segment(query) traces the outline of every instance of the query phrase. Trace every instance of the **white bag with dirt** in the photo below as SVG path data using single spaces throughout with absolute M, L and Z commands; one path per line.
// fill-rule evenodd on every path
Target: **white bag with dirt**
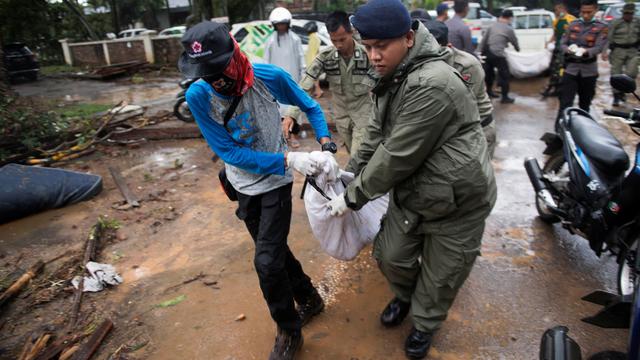
M 537 76 L 541 74 L 548 69 L 552 55 L 551 51 L 544 49 L 540 51 L 524 52 L 519 52 L 509 49 L 504 49 L 510 72 L 515 78 L 525 78 Z
M 380 222 L 388 207 L 388 195 L 367 203 L 363 208 L 357 211 L 347 211 L 343 216 L 337 217 L 331 216 L 330 211 L 327 207 L 328 200 L 318 191 L 308 184 L 305 191 L 304 200 L 307 213 L 313 234 L 319 240 L 321 248 L 331 256 L 340 260 L 353 260 L 366 245 L 373 242 L 374 238 L 380 229 Z M 344 193 L 345 185 L 354 180 L 354 174 L 340 171 L 334 158 L 330 153 L 322 152 L 312 152 L 311 156 L 324 165 L 321 173 L 315 177 L 316 185 L 331 199 Z

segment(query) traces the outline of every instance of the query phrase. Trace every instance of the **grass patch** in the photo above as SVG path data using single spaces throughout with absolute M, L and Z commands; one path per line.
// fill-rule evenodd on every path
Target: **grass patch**
M 85 103 L 81 104 L 75 104 L 62 107 L 55 110 L 56 113 L 65 118 L 74 118 L 79 117 L 81 118 L 88 117 L 97 113 L 103 112 L 109 110 L 113 106 L 106 104 L 96 104 Z
M 43 75 L 51 75 L 67 73 L 74 73 L 83 71 L 83 69 L 79 67 L 75 67 L 66 65 L 47 65 L 49 66 L 44 66 L 40 68 L 40 73 Z

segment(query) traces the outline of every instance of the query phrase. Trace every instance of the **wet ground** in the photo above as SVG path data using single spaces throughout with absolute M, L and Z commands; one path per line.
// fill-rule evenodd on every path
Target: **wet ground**
M 110 148 L 73 164 L 71 168 L 103 175 L 104 191 L 91 201 L 39 214 L 0 226 L 0 265 L 26 267 L 39 258 L 48 259 L 62 253 L 81 249 L 87 233 L 100 214 L 119 220 L 118 241 L 101 250 L 100 261 L 113 263 L 124 278 L 124 284 L 105 292 L 87 295 L 82 313 L 111 318 L 116 327 L 100 350 L 100 358 L 105 359 L 122 345 L 133 341 L 147 344 L 127 355 L 131 358 L 168 359 L 266 359 L 273 342 L 275 329 L 259 289 L 252 261 L 253 245 L 242 223 L 234 216 L 235 204 L 228 201 L 218 187 L 216 175 L 221 163 L 212 163 L 211 154 L 203 140 L 194 140 L 153 142 L 138 148 Z M 552 129 L 558 99 L 541 99 L 538 95 L 546 83 L 546 78 L 512 82 L 516 104 L 504 105 L 494 102 L 499 141 L 494 160 L 500 196 L 486 227 L 482 253 L 456 301 L 442 330 L 436 334 L 429 359 L 537 359 L 540 338 L 545 329 L 559 324 L 569 326 L 571 335 L 582 347 L 584 357 L 602 350 L 625 350 L 627 330 L 600 329 L 579 320 L 596 312 L 598 308 L 579 299 L 597 288 L 615 292 L 616 263 L 611 257 L 596 258 L 584 240 L 557 226 L 548 226 L 537 219 L 532 190 L 522 164 L 526 156 L 542 157 L 543 144 L 538 137 Z M 397 329 L 383 329 L 377 316 L 392 296 L 367 247 L 354 262 L 340 262 L 324 254 L 311 234 L 300 194 L 302 179 L 297 176 L 294 187 L 294 212 L 289 245 L 321 292 L 327 304 L 326 310 L 304 329 L 305 343 L 299 359 L 403 359 L 403 342 L 411 327 L 409 319 Z M 65 322 L 72 298 L 65 297 L 26 313 L 14 313 L 26 299 L 19 299 L 10 307 L 0 338 L 0 348 L 22 343 L 27 330 L 35 324 Z M 111 206 L 122 199 L 105 167 L 117 165 L 136 194 L 145 200 L 139 209 L 118 212 Z M 604 75 L 598 85 L 599 94 L 592 112 L 598 115 L 611 101 Z M 629 148 L 636 141 L 626 127 L 607 123 Z M 155 305 L 185 294 L 186 300 L 166 309 Z M 312 140 L 305 138 L 302 150 L 316 150 Z M 206 278 L 186 284 L 181 283 L 203 272 Z M 348 159 L 343 148 L 337 158 L 343 165 Z M 245 320 L 235 321 L 242 313 Z

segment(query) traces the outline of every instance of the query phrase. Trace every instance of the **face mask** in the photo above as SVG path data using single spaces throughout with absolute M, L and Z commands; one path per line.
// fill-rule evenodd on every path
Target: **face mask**
M 222 94 L 229 93 L 233 88 L 236 81 L 232 79 L 223 74 L 214 75 L 202 78 L 213 87 L 218 92 Z
M 559 15 L 559 17 L 564 17 L 566 14 L 564 12 L 560 12 Z

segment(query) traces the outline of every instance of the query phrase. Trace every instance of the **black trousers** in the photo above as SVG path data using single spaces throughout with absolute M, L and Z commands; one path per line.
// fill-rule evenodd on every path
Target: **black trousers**
M 588 112 L 592 101 L 595 95 L 597 76 L 583 77 L 580 75 L 572 75 L 565 72 L 562 78 L 561 83 L 559 99 L 560 101 L 560 108 L 558 114 L 558 118 L 562 116 L 562 112 L 567 108 L 572 106 L 577 93 L 579 100 L 579 108 Z
M 497 68 L 498 72 L 498 84 L 501 88 L 503 98 L 508 97 L 509 91 L 509 82 L 510 74 L 508 64 L 505 57 L 499 57 L 488 51 L 485 53 L 486 59 L 484 66 L 486 75 L 485 80 L 487 91 L 492 92 L 493 86 L 495 79 L 495 72 L 494 68 Z
M 301 323 L 293 301 L 304 303 L 313 292 L 314 288 L 308 276 L 304 273 L 300 263 L 291 252 L 287 244 L 292 212 L 292 202 L 291 197 L 292 183 L 260 195 L 250 196 L 238 193 L 239 206 L 236 213 L 239 218 L 244 221 L 249 232 L 255 243 L 255 250 L 254 263 L 262 292 L 270 311 L 271 317 L 282 329 L 293 330 L 300 329 Z

